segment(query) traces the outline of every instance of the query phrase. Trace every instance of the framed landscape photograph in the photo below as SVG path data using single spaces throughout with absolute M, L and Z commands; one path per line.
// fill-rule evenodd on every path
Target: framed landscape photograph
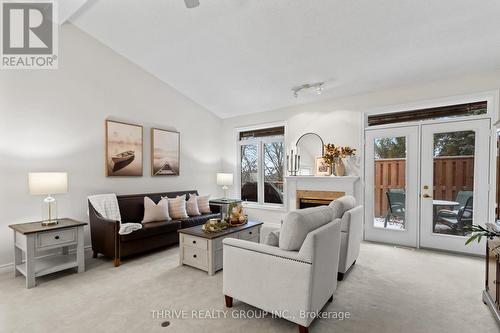
M 151 156 L 152 176 L 174 176 L 179 175 L 180 171 L 179 167 L 180 163 L 180 132 L 161 130 L 163 129 L 151 128 Z
M 315 170 L 315 175 L 318 176 L 327 176 L 331 174 L 331 166 L 327 163 L 325 161 L 323 158 L 324 157 L 316 157 Z
M 106 176 L 143 176 L 143 127 L 139 125 L 125 123 L 116 121 L 106 120 Z

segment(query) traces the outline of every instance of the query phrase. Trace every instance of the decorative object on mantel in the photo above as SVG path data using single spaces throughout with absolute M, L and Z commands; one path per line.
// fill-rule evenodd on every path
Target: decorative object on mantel
M 312 176 L 317 173 L 313 170 L 317 170 L 317 158 L 324 155 L 324 141 L 319 135 L 315 133 L 310 132 L 304 134 L 300 136 L 296 143 L 296 149 L 297 153 L 300 157 L 300 165 L 298 171 L 298 175 L 303 176 Z
M 29 173 L 29 190 L 31 195 L 46 195 L 46 197 L 43 201 L 42 216 L 41 226 L 49 226 L 58 224 L 57 205 L 56 199 L 52 195 L 57 194 L 68 193 L 68 184 L 67 173 L 61 172 L 38 172 L 36 173 Z
M 325 145 L 325 152 L 323 156 L 323 159 L 332 166 L 332 175 L 339 176 L 345 176 L 345 166 L 342 160 L 344 158 L 355 155 L 356 150 L 348 146 L 336 146 L 330 143 Z
M 327 162 L 326 162 L 324 158 L 320 156 L 316 158 L 315 169 L 315 175 L 318 176 L 328 176 L 332 173 L 331 164 Z
M 360 175 L 361 171 L 361 166 L 362 160 L 360 156 L 358 156 L 352 155 L 354 156 L 349 156 L 343 160 L 344 164 L 346 168 L 346 173 L 349 175 Z
M 228 228 L 228 223 L 220 219 L 211 219 L 205 223 L 202 227 L 202 230 L 207 233 L 213 233 L 221 231 Z
M 292 148 L 289 155 L 288 153 L 286 157 L 287 159 L 287 170 L 290 175 L 295 176 L 296 176 L 300 167 L 300 154 L 299 156 L 296 149 L 295 152 Z

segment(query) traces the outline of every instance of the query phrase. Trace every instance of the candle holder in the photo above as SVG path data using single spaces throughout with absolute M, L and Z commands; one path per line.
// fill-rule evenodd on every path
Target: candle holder
M 289 155 L 288 153 L 286 157 L 287 159 L 287 170 L 290 176 L 297 176 L 298 172 L 300 168 L 300 155 L 292 149 L 291 150 Z

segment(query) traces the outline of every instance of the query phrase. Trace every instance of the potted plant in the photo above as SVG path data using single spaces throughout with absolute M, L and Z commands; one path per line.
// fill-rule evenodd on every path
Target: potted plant
M 336 176 L 345 176 L 345 166 L 342 160 L 344 158 L 355 155 L 356 150 L 348 146 L 337 146 L 329 143 L 324 146 L 324 152 L 323 159 L 332 166 L 332 173 Z
M 468 239 L 465 244 L 467 245 L 475 240 L 479 243 L 481 241 L 482 237 L 486 237 L 487 238 L 492 239 L 495 237 L 500 237 L 500 232 L 492 230 L 489 230 L 479 225 L 473 225 L 471 226 L 467 226 L 463 228 L 467 231 L 471 231 L 472 233 L 470 237 Z

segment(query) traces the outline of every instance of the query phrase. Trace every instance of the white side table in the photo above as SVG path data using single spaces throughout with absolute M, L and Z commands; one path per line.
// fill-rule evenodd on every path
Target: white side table
M 41 222 L 37 222 L 9 225 L 14 232 L 14 265 L 15 277 L 21 274 L 26 277 L 26 288 L 31 288 L 36 285 L 35 278 L 41 276 L 76 267 L 79 274 L 84 271 L 84 227 L 87 223 L 77 221 L 70 219 L 59 219 L 58 225 L 46 226 L 42 226 Z M 62 250 L 61 254 L 46 256 L 42 258 L 37 258 L 36 253 L 40 250 L 58 250 Z M 69 253 L 69 246 L 76 246 L 76 253 Z

